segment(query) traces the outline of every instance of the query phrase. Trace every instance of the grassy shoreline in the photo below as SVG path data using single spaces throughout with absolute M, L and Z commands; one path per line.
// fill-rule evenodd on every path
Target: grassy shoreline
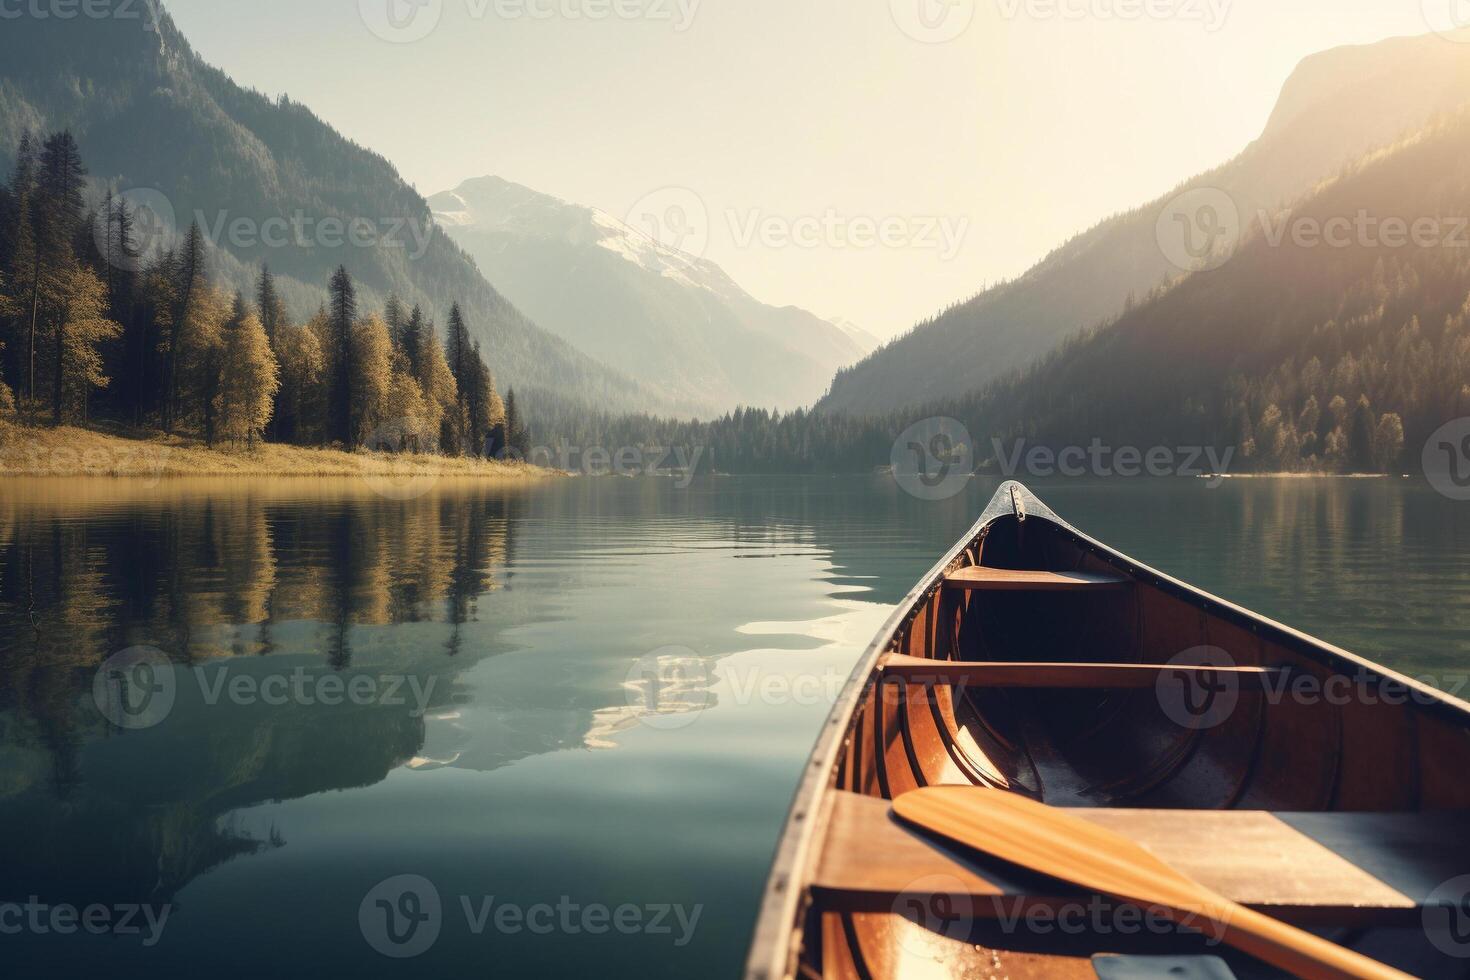
M 73 427 L 31 428 L 0 420 L 0 477 L 90 477 L 135 478 L 250 476 L 306 477 L 379 477 L 398 480 L 425 477 L 450 477 L 524 481 L 544 479 L 560 475 L 555 471 L 523 463 L 438 456 L 409 456 L 310 448 L 262 443 L 253 448 L 224 446 L 210 449 L 197 439 L 153 433 L 96 430 Z

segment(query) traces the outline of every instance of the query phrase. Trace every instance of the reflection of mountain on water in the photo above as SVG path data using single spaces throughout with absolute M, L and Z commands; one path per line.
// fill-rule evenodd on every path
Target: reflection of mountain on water
M 770 558 L 806 557 L 819 564 L 846 547 L 886 547 L 849 524 L 828 527 L 822 515 L 847 504 L 824 498 L 850 494 L 843 482 L 676 495 L 665 481 L 576 481 L 540 490 L 449 484 L 413 501 L 387 500 L 347 481 L 178 481 L 132 493 L 126 484 L 63 486 L 18 482 L 0 501 L 0 833 L 0 900 L 10 891 L 138 902 L 172 895 L 210 867 L 283 842 L 241 809 L 377 784 L 396 768 L 492 771 L 549 753 L 607 747 L 635 726 L 675 729 L 710 703 L 714 665 L 753 644 L 700 604 L 762 592 L 762 611 L 798 625 L 831 593 L 849 587 L 838 567 L 825 589 L 770 591 Z M 257 676 L 299 668 L 315 675 L 406 675 L 434 685 L 423 718 L 406 706 L 204 705 L 192 680 L 198 671 Z M 157 728 L 124 733 L 105 724 L 90 698 L 98 665 L 120 649 L 155 646 L 173 659 L 181 698 Z M 654 704 L 628 675 L 634 662 L 669 643 L 686 644 L 704 672 L 660 686 Z M 796 627 L 760 642 L 773 649 L 811 649 Z
M 483 639 L 465 650 L 462 633 L 512 557 L 516 493 L 483 488 L 396 502 L 318 485 L 305 499 L 267 489 L 144 497 L 119 507 L 115 501 L 69 500 L 64 492 L 0 510 L 0 832 L 0 900 L 39 893 L 53 900 L 137 902 L 166 899 L 204 871 L 237 856 L 282 844 L 277 838 L 253 839 L 231 829 L 228 815 L 241 807 L 372 785 L 421 754 L 428 713 L 451 711 L 458 673 L 508 648 Z M 157 647 L 175 661 L 176 701 L 160 725 L 125 733 L 104 722 L 91 696 L 95 672 L 111 654 L 137 644 Z M 308 679 L 404 678 L 395 694 L 333 705 L 232 697 L 220 679 L 253 681 L 297 673 Z M 428 642 L 408 643 L 387 625 L 413 625 Z
M 6 784 L 0 794 L 0 865 L 6 868 L 0 898 L 13 899 L 43 893 L 50 901 L 131 902 L 167 900 L 196 876 L 229 859 L 283 843 L 275 839 L 257 840 L 235 833 L 224 818 L 238 807 L 373 784 L 414 754 L 423 736 L 422 721 L 401 708 L 345 705 L 338 708 L 208 705 L 193 683 L 179 683 L 179 699 L 166 721 L 151 730 L 114 734 L 99 726 L 80 739 L 66 783 L 59 787 L 45 745 L 30 745 L 12 730 L 5 733 Z

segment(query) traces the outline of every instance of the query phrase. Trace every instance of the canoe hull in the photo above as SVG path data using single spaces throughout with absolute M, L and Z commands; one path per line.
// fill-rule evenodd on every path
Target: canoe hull
M 933 975 L 1096 976 L 1092 956 L 1108 953 L 1200 953 L 1196 937 L 1043 932 L 1014 926 L 996 933 L 996 915 L 974 913 L 978 893 L 919 880 L 906 896 L 862 885 L 862 864 L 843 865 L 841 849 L 856 846 L 850 812 L 928 785 L 963 785 L 1019 793 L 1055 806 L 1130 814 L 1224 814 L 1227 821 L 1256 814 L 1331 814 L 1344 840 L 1363 829 L 1368 815 L 1470 810 L 1470 705 L 1201 591 L 1123 556 L 1067 524 L 1019 484 L 1006 484 L 973 528 L 908 595 L 858 664 L 814 748 L 778 849 L 747 967 L 747 977 Z M 1416 876 L 1383 893 L 1354 924 L 1340 896 L 1358 869 L 1280 835 L 1258 841 L 1338 875 L 1299 896 L 1274 894 L 1268 883 L 1238 883 L 1257 906 L 1334 926 L 1359 928 L 1364 943 L 1414 929 L 1424 897 L 1453 866 L 1451 858 L 1424 858 Z M 873 840 L 900 849 L 909 843 L 873 823 Z M 959 901 L 967 914 L 950 921 L 933 911 Z M 840 888 L 824 887 L 822 875 L 839 879 Z M 1012 895 L 1025 906 L 1035 889 Z

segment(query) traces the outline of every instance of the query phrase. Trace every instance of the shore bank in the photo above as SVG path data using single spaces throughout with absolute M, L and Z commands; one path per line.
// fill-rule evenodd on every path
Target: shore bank
M 368 477 L 411 479 L 419 477 L 464 477 L 503 480 L 538 480 L 561 475 L 552 470 L 523 463 L 430 455 L 398 455 L 321 449 L 263 443 L 252 448 L 227 446 L 208 448 L 200 440 L 154 433 L 133 435 L 73 427 L 31 428 L 0 420 L 0 477 L 100 477 L 145 478 L 219 476 Z

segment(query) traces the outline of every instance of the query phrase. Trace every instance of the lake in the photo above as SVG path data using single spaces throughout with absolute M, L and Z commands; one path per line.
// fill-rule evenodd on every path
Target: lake
M 701 479 L 685 490 L 668 480 L 576 479 L 529 487 L 443 482 L 417 497 L 356 481 L 20 481 L 0 485 L 0 947 L 10 976 L 378 976 L 588 974 L 636 977 L 737 977 L 774 844 L 799 772 L 837 689 L 893 605 L 977 517 L 998 483 L 983 479 L 950 501 L 923 503 L 877 477 Z M 1106 543 L 1197 585 L 1453 691 L 1470 675 L 1470 509 L 1415 481 L 1265 480 L 1037 482 L 1032 488 L 1063 517 Z

